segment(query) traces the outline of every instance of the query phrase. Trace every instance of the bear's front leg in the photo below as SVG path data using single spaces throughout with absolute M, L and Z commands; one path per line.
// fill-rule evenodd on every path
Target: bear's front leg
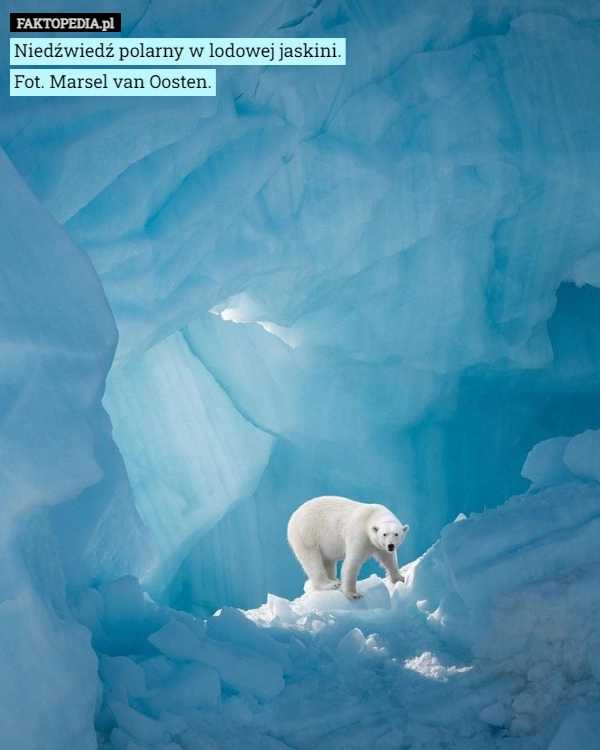
M 356 590 L 356 586 L 358 574 L 363 561 L 359 556 L 349 556 L 344 560 L 341 573 L 342 591 L 348 598 L 357 599 L 363 598 Z
M 375 556 L 388 573 L 390 578 L 393 583 L 404 582 L 405 580 L 401 574 L 397 564 L 396 552 L 387 552 L 379 550 L 375 552 Z

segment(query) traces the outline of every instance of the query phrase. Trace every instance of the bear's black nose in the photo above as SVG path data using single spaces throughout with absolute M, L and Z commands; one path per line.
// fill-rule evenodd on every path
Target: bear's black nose
M 394 544 L 388 544 L 388 549 L 389 551 L 393 551 L 394 549 Z

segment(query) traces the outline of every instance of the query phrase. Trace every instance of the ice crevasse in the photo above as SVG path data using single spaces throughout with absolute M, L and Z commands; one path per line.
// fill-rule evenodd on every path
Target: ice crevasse
M 208 36 L 346 36 L 350 57 L 343 68 L 219 68 L 217 97 L 205 100 L 91 99 L 11 99 L 2 122 L 2 370 L 1 393 L 3 595 L 0 602 L 0 673 L 11 678 L 9 698 L 0 705 L 6 748 L 92 749 L 100 737 L 116 749 L 212 746 L 235 747 L 241 725 L 258 747 L 318 747 L 330 734 L 340 748 L 377 734 L 397 748 L 544 742 L 559 750 L 580 731 L 581 748 L 597 730 L 598 633 L 594 625 L 599 447 L 600 265 L 598 217 L 600 46 L 596 3 L 547 2 L 456 3 L 451 16 L 438 4 L 320 3 L 308 9 L 298 2 L 187 9 L 175 18 L 164 1 L 123 9 L 124 32 L 136 37 L 183 36 L 200 23 Z M 285 522 L 298 503 L 324 491 L 387 504 L 413 529 L 400 553 L 404 562 L 417 557 L 404 590 L 367 578 L 365 604 L 351 610 L 336 594 L 296 600 L 304 579 L 285 542 Z M 343 706 L 336 718 L 311 722 L 314 667 Z M 373 700 L 368 712 L 355 711 L 370 684 Z M 416 711 L 436 696 L 435 712 Z M 305 705 L 295 724 L 291 705 Z

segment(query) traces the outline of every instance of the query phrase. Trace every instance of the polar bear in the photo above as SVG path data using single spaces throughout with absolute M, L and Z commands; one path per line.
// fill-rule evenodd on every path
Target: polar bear
M 288 540 L 295 554 L 315 589 L 322 590 L 340 588 L 348 598 L 360 599 L 361 595 L 356 590 L 357 577 L 361 566 L 368 557 L 374 556 L 388 572 L 392 582 L 404 581 L 397 564 L 396 549 L 403 541 L 410 526 L 402 524 L 384 505 L 362 503 L 338 496 L 320 496 L 306 502 L 293 513 L 288 524 Z M 343 559 L 341 582 L 336 576 L 336 562 Z

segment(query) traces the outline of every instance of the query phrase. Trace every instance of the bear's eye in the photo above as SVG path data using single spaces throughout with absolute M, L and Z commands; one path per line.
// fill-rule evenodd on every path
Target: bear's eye
M 385 538 L 387 535 L 387 533 L 384 532 L 383 535 Z

